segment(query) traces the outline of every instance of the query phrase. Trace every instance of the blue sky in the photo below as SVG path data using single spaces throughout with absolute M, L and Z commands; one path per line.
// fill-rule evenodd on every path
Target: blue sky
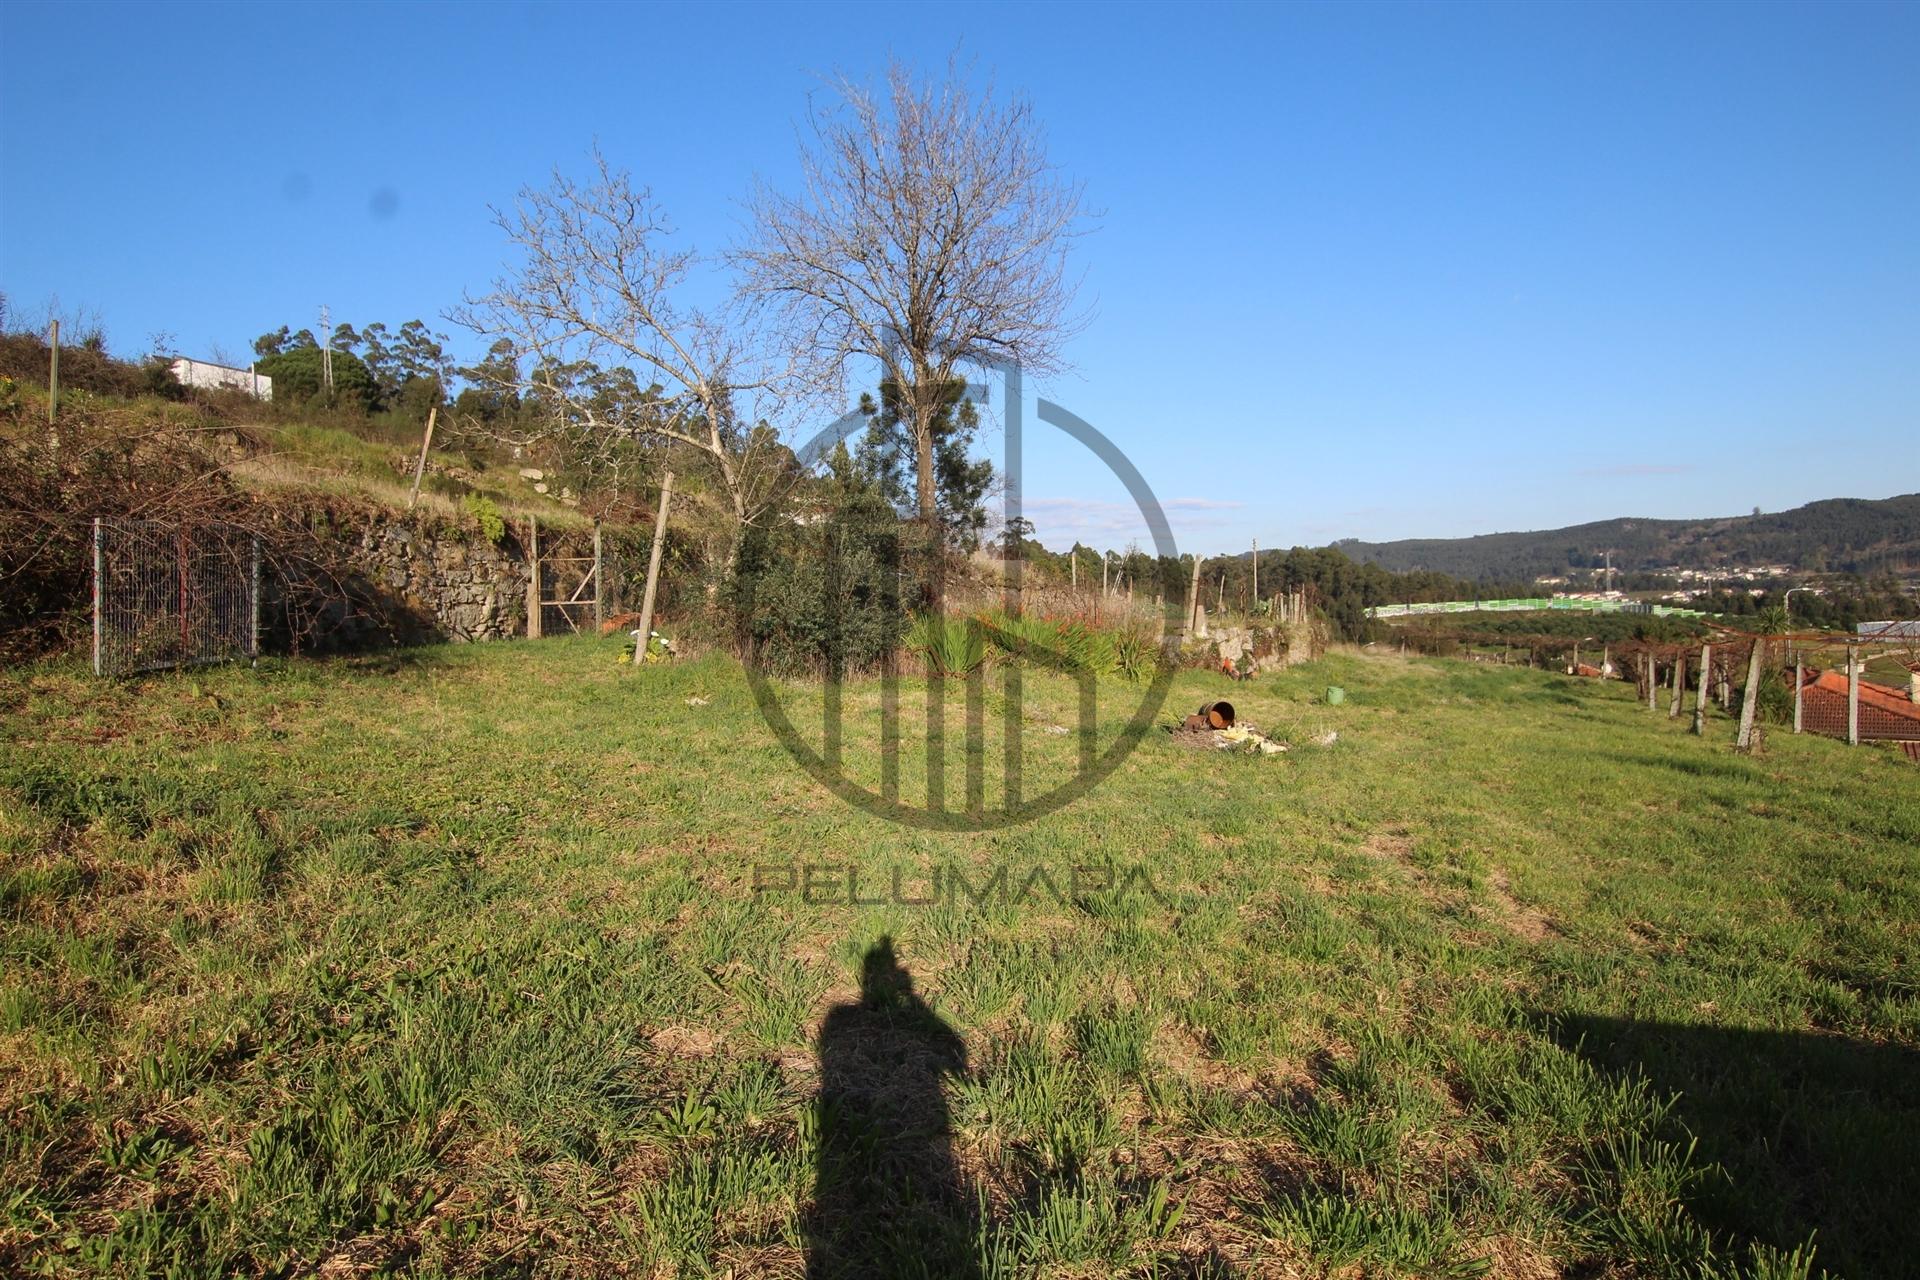
M 59 307 L 99 311 L 116 349 L 133 355 L 162 329 L 187 353 L 244 355 L 253 336 L 283 323 L 312 326 L 320 303 L 354 324 L 435 316 L 501 269 L 503 249 L 486 209 L 598 145 L 655 190 L 689 243 L 716 250 L 741 233 L 740 199 L 754 178 L 788 181 L 805 100 L 834 71 L 877 76 L 890 53 L 937 68 L 957 46 L 982 75 L 1033 98 L 1057 159 L 1104 214 L 1079 251 L 1092 323 L 1067 352 L 1074 369 L 1039 388 L 1119 442 L 1168 505 L 1181 545 L 1205 551 L 1542 527 L 1610 517 L 1727 514 L 1920 487 L 1920 6 L 1014 6 L 117 5 L 16 3 L 0 30 L 0 279 L 17 321 Z M 1072 444 L 1030 426 L 1025 501 L 1045 540 L 1120 543 L 1140 532 L 1118 484 Z

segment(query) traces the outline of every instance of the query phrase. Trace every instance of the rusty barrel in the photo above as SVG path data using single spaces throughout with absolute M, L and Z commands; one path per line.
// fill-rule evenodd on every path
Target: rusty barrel
M 1201 706 L 1196 714 L 1212 729 L 1226 729 L 1234 726 L 1237 715 L 1232 704 L 1225 701 L 1212 701 Z

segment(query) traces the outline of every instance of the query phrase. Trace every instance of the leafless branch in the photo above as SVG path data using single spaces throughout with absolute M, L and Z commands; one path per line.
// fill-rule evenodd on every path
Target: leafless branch
M 932 432 L 942 389 L 962 366 L 1009 360 L 1040 374 L 1059 368 L 1062 344 L 1085 324 L 1073 307 L 1078 282 L 1068 276 L 1068 250 L 1088 219 L 1081 185 L 1063 179 L 1048 158 L 1031 103 L 972 93 L 953 64 L 942 82 L 920 84 L 905 65 L 894 62 L 879 93 L 843 77 L 834 85 L 837 101 L 813 114 L 802 148 L 802 184 L 793 195 L 762 185 L 751 200 L 757 229 L 748 247 L 734 254 L 747 293 L 774 314 L 799 364 L 816 386 L 841 392 L 849 363 L 864 358 L 877 361 L 910 410 L 918 464 L 917 486 L 922 518 L 932 524 L 936 515 Z
M 713 469 L 739 527 L 753 523 L 767 508 L 784 453 L 775 434 L 741 422 L 741 402 L 757 405 L 772 389 L 772 379 L 746 372 L 751 356 L 737 329 L 685 299 L 700 259 L 690 250 L 670 247 L 670 229 L 650 193 L 595 152 L 593 177 L 583 184 L 557 171 L 548 188 L 525 188 L 511 207 L 495 211 L 495 220 L 519 255 L 516 270 L 454 312 L 452 318 L 484 335 L 507 338 L 518 355 L 511 389 L 541 406 L 540 434 L 586 442 L 591 450 L 647 440 L 691 450 Z M 632 394 L 609 395 L 601 385 L 583 385 L 577 373 L 588 366 L 633 371 Z

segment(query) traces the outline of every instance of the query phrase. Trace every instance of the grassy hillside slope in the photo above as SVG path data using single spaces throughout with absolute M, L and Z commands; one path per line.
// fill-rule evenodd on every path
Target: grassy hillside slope
M 623 674 L 610 642 L 567 640 L 224 670 L 103 687 L 61 667 L 5 675 L 0 695 L 0 1271 L 69 1274 L 803 1274 L 809 1253 L 887 1275 L 1806 1275 L 1805 1241 L 1837 1275 L 1895 1277 L 1920 1247 L 1913 1151 L 1920 1148 L 1920 792 L 1914 767 L 1891 753 L 1776 733 L 1761 759 L 1733 756 L 1723 720 L 1704 741 L 1634 706 L 1625 690 L 1515 669 L 1337 656 L 1231 692 L 1243 714 L 1294 743 L 1284 757 L 1186 751 L 1156 731 L 1099 790 L 1039 822 L 984 836 L 890 826 L 822 793 L 763 727 L 737 669 L 717 660 Z M 1159 890 L 870 906 L 900 867 L 913 897 L 932 868 L 1069 877 L 1094 865 L 1146 868 Z M 1072 766 L 1075 691 L 1029 671 L 1024 737 L 1030 793 Z M 868 772 L 871 687 L 849 690 L 850 762 Z M 1217 676 L 1184 673 L 1169 710 L 1229 692 Z M 823 867 L 813 896 L 778 887 L 803 862 Z

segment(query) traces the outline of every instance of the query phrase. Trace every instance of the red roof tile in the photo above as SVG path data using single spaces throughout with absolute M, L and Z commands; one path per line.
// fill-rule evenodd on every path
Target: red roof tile
M 1859 728 L 1862 739 L 1920 740 L 1920 704 L 1913 703 L 1908 692 L 1862 679 L 1859 683 Z M 1840 737 L 1846 737 L 1848 716 L 1848 682 L 1845 673 L 1836 671 L 1811 672 L 1802 689 L 1803 725 L 1808 731 Z

